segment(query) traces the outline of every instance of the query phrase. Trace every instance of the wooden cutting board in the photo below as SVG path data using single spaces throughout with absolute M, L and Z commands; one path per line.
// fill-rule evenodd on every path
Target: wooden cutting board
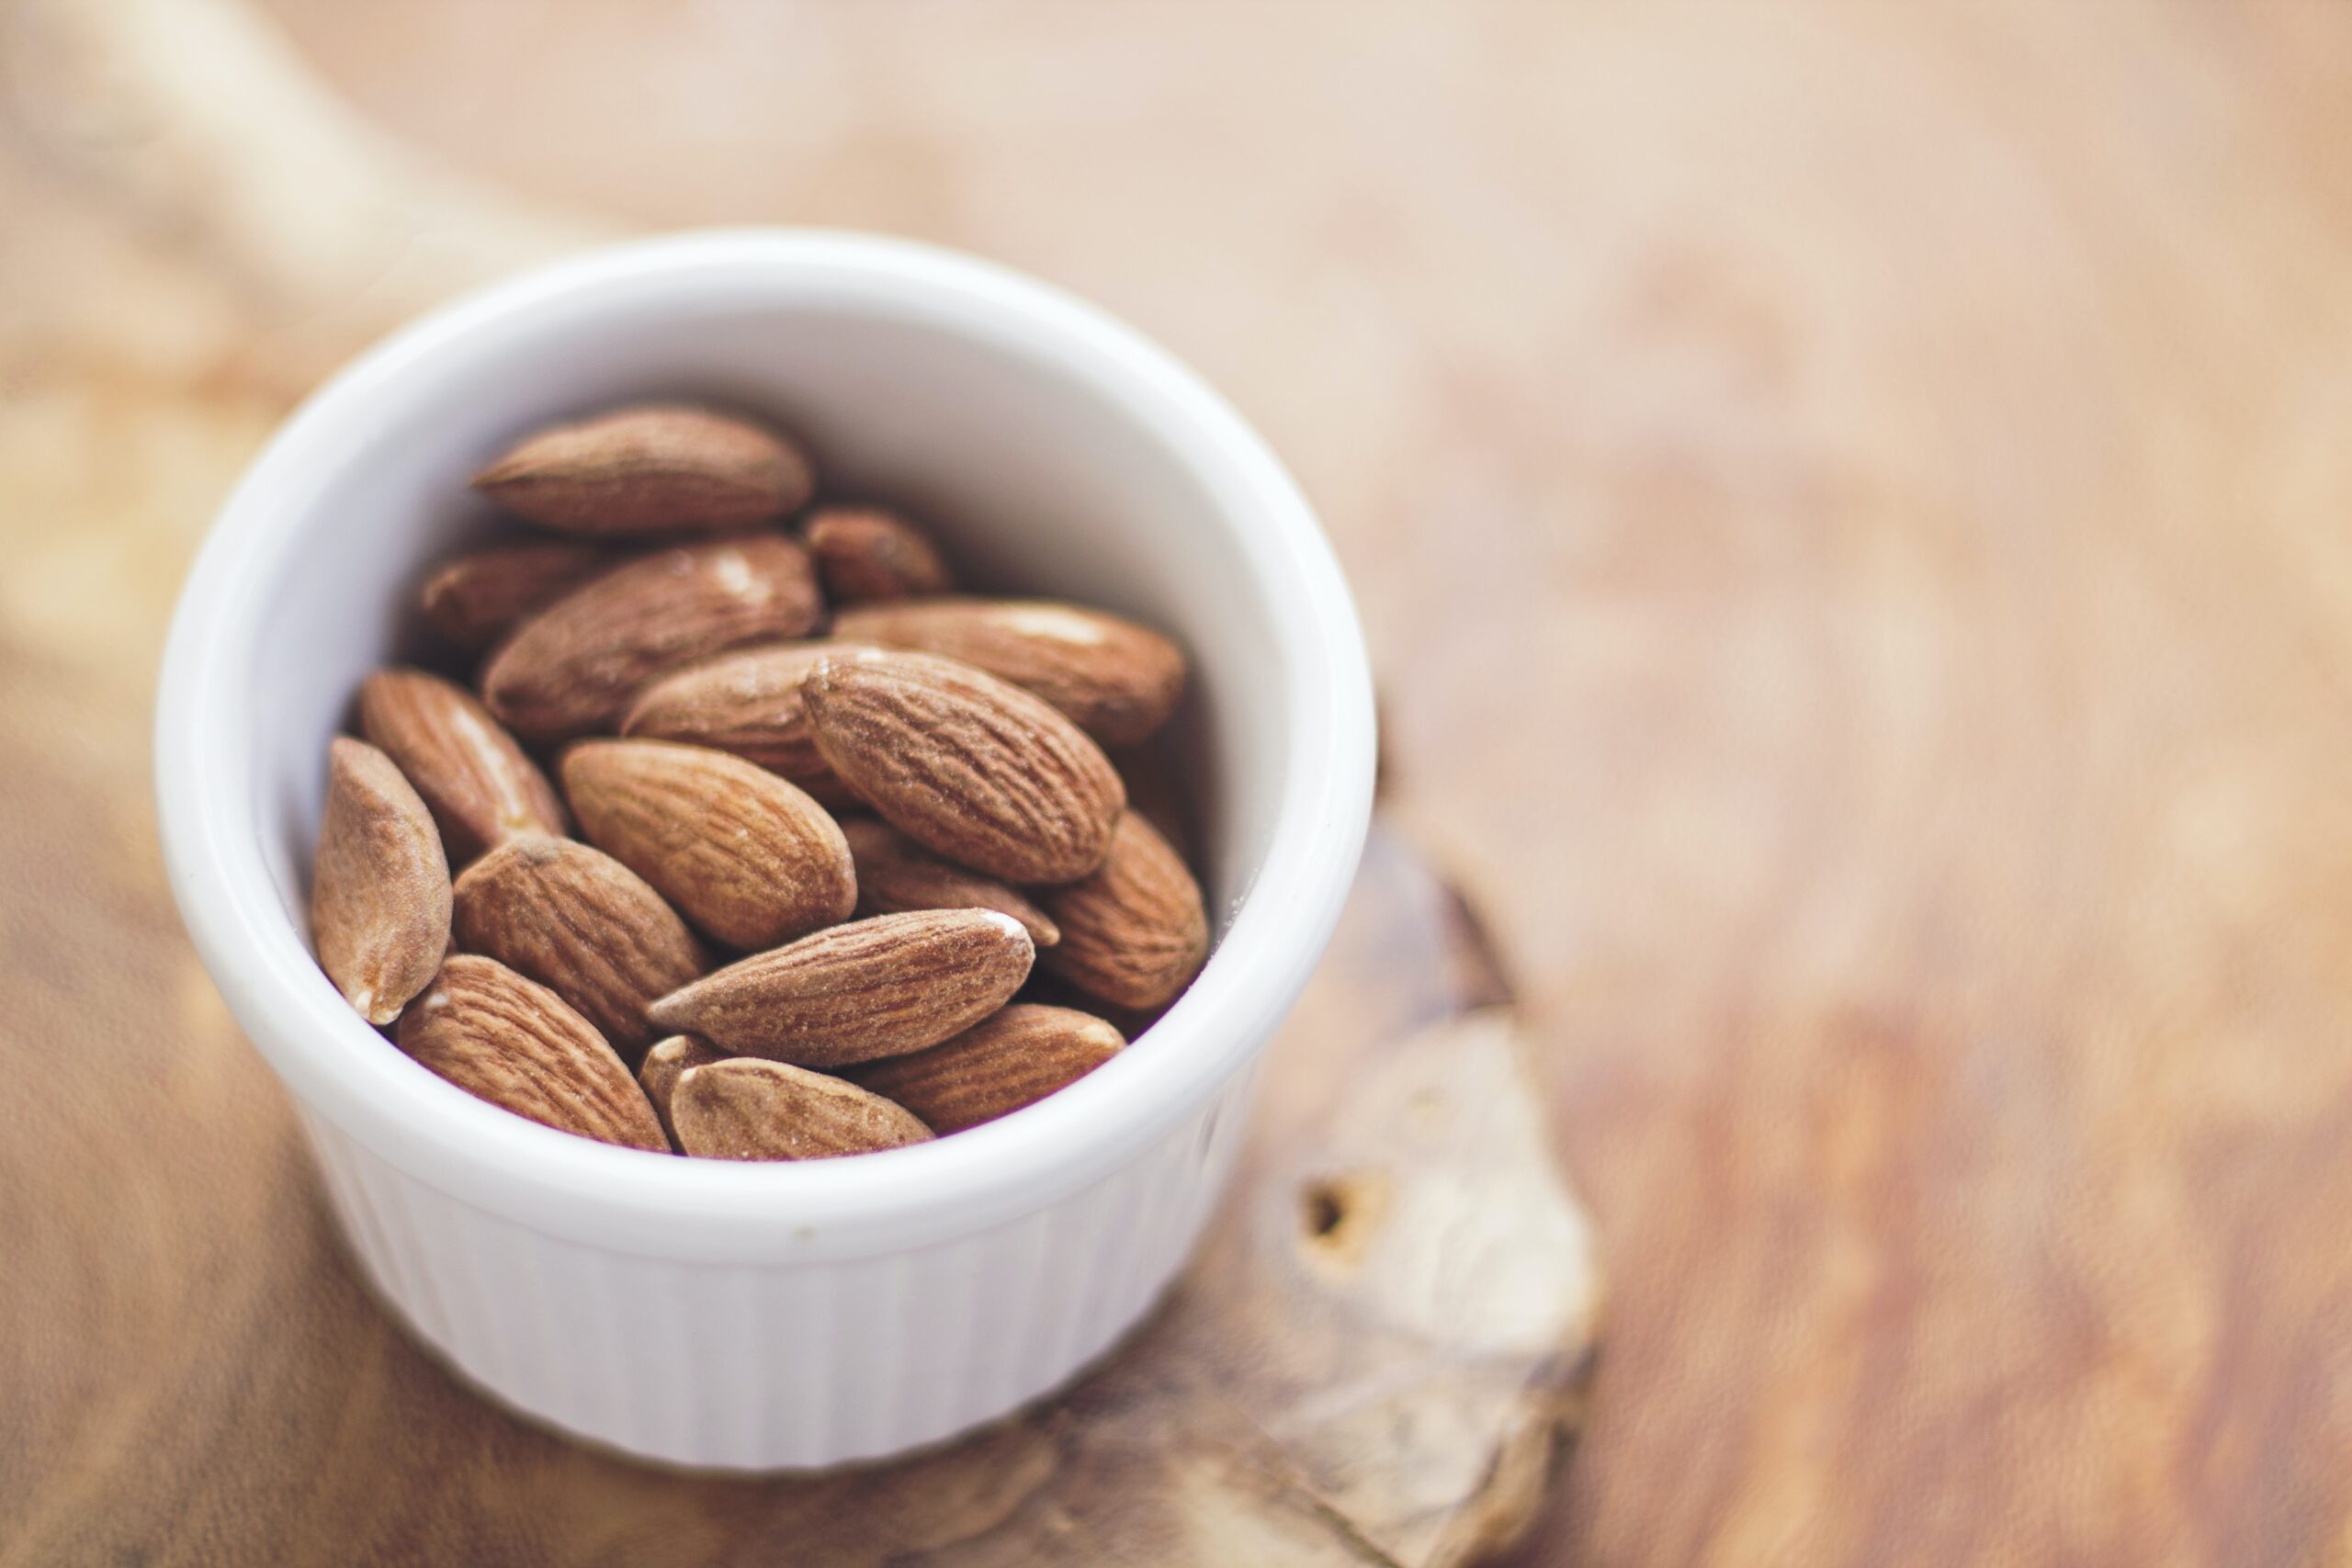
M 237 51 L 237 13 L 198 9 L 119 30 L 10 39 L 93 72 L 23 86 L 42 114 L 173 118 L 192 88 L 205 107 L 178 131 L 81 170 L 0 132 L 0 199 L 10 223 L 0 490 L 25 569 L 7 576 L 0 659 L 0 920 L 6 1061 L 19 1089 L 0 1103 L 0 1564 L 243 1562 L 1470 1563 L 1524 1529 L 1578 1413 L 1598 1301 L 1589 1230 L 1549 1156 L 1533 1075 L 1483 937 L 1402 840 L 1377 837 L 1333 954 L 1272 1056 L 1230 1200 L 1166 1306 L 1066 1395 L 934 1454 L 831 1477 L 763 1482 L 670 1475 L 572 1447 L 481 1400 L 411 1343 L 368 1294 L 339 1246 L 281 1093 L 235 1031 L 175 926 L 155 853 L 145 753 L 150 675 L 171 592 L 210 502 L 312 369 L 439 292 L 586 231 L 472 197 L 356 136 L 284 62 Z M 132 188 L 148 175 L 253 224 L 243 256 L 141 226 Z M 271 177 L 272 161 L 338 193 L 322 205 Z M 276 343 L 286 288 L 322 305 Z M 169 368 L 192 353 L 225 368 L 193 381 Z
M 15 1066 L 48 1080 L 0 1125 L 10 1264 L 1 1292 L 1 1563 L 279 1562 L 973 1564 L 1475 1563 L 1527 1527 L 1580 1411 L 1599 1298 L 1587 1224 L 1550 1161 L 1528 1062 L 1485 944 L 1453 897 L 1390 834 L 1377 835 L 1331 957 L 1272 1057 L 1231 1197 L 1165 1307 L 1065 1395 L 932 1454 L 828 1477 L 762 1481 L 678 1476 L 599 1455 L 524 1424 L 471 1393 L 408 1340 L 371 1298 L 338 1244 L 282 1097 L 223 1015 L 169 924 L 157 878 L 87 897 L 35 840 L 85 833 L 105 807 L 87 779 L 45 779 L 44 806 L 0 831 L 0 863 L 41 887 L 62 962 L 6 980 Z

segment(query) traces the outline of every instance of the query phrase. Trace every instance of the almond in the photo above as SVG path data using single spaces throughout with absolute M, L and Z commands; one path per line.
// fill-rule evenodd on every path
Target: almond
M 920 1050 L 950 1038 L 997 1010 L 1018 989 L 1033 964 L 1033 943 L 1017 920 L 992 910 L 953 910 L 886 915 L 826 929 L 783 948 L 752 956 L 711 974 L 653 1004 L 649 1015 L 661 1028 L 699 1035 L 720 1048 L 821 1068 Z
M 774 534 L 752 534 L 661 550 L 614 567 L 522 623 L 492 656 L 482 675 L 485 699 L 491 710 L 525 739 L 543 743 L 607 728 L 648 680 L 680 664 L 748 644 L 799 637 L 815 626 L 823 610 L 808 557 L 797 544 Z
M 932 1133 L 917 1117 L 884 1098 L 837 1078 L 774 1061 L 737 1059 L 688 1068 L 679 1077 L 672 1100 L 672 1115 L 683 1153 L 697 1156 L 740 1160 L 790 1160 L 821 1158 L 898 1147 L 930 1140 Z
M 639 1083 L 674 1148 L 678 1143 L 672 1117 L 672 1099 L 679 1077 L 689 1068 L 731 1059 L 724 1054 L 690 1036 L 674 1035 L 654 1043 L 648 1051 L 637 1075 Z
M 819 658 L 849 650 L 851 645 L 820 641 L 750 649 L 701 661 L 660 677 L 640 693 L 618 726 L 622 735 L 689 743 L 730 752 L 784 776 L 828 805 L 850 805 L 855 801 L 819 752 L 807 723 L 801 681 Z
M 424 615 L 447 642 L 469 652 L 483 651 L 523 618 L 551 603 L 615 562 L 611 552 L 590 545 L 550 542 L 488 548 L 458 558 L 439 569 L 426 582 L 420 596 Z
M 941 1136 L 984 1122 L 1040 1100 L 1109 1060 L 1126 1043 L 1117 1029 L 1099 1017 L 1063 1008 L 1014 1003 L 938 1046 L 850 1069 L 853 1081 L 909 1109 Z
M 1131 811 L 1122 817 L 1102 867 L 1084 880 L 1041 893 L 1041 900 L 1060 929 L 1063 939 L 1046 956 L 1048 969 L 1085 991 L 1125 1008 L 1152 1009 L 1178 995 L 1203 966 L 1208 949 L 1208 927 L 1200 887 L 1180 857 L 1142 817 Z
M 858 652 L 819 660 L 804 682 L 804 697 L 819 750 L 845 784 L 891 824 L 936 853 L 1015 884 L 1066 882 L 1084 875 L 1100 863 L 1125 801 L 1123 784 L 1098 746 L 1065 716 L 1034 695 L 966 664 L 919 653 Z
M 955 584 L 943 555 L 927 534 L 899 514 L 881 508 L 836 506 L 818 509 L 802 525 L 802 536 L 817 561 L 826 592 L 834 603 L 843 604 L 949 592 Z
M 1058 930 L 1036 905 L 1012 887 L 934 856 L 883 822 L 859 817 L 843 821 L 842 827 L 856 867 L 857 913 L 864 916 L 943 908 L 989 908 L 1010 915 L 1023 925 L 1038 949 L 1050 947 L 1059 940 Z
M 463 954 L 448 959 L 427 989 L 403 1012 L 397 1033 L 400 1048 L 435 1074 L 492 1104 L 560 1131 L 634 1148 L 667 1153 L 668 1145 L 651 1106 L 623 1064 L 592 1025 L 549 990 L 487 957 Z
M 855 904 L 854 869 L 842 831 L 822 807 L 790 782 L 727 752 L 660 741 L 628 739 L 584 741 L 568 750 L 560 764 L 565 788 L 585 836 L 648 881 L 693 922 L 718 941 L 739 948 L 766 948 L 849 917 Z
M 804 505 L 814 486 L 813 471 L 805 455 L 777 433 L 743 419 L 689 406 L 649 403 L 544 429 L 522 441 L 474 478 L 474 486 L 531 521 L 570 533 L 596 536 L 712 531 L 784 516 Z
M 415 670 L 390 669 L 368 677 L 360 689 L 358 710 L 363 733 L 398 764 L 430 809 L 452 863 L 463 863 L 517 832 L 560 834 L 567 829 L 563 807 L 546 776 L 473 695 L 441 677 Z
M 462 949 L 489 956 L 546 986 L 587 1019 L 625 1058 L 632 1057 L 658 1035 L 644 1018 L 650 1003 L 700 976 L 705 955 L 683 921 L 652 887 L 616 859 L 587 845 L 542 834 L 517 835 L 483 857 L 457 880 L 453 927 Z
M 935 597 L 918 601 L 869 604 L 843 610 L 835 619 L 835 635 L 844 639 L 933 653 L 974 665 L 1040 696 L 1106 745 L 1131 745 L 1156 731 L 1169 717 L 1182 695 L 1187 676 L 1184 655 L 1171 640 L 1128 619 L 1058 602 Z
M 446 855 L 427 807 L 390 759 L 372 745 L 339 736 L 330 743 L 329 773 L 313 868 L 311 916 L 314 943 L 321 966 L 355 1010 L 374 1025 L 388 1024 L 433 977 L 450 935 L 451 893 Z

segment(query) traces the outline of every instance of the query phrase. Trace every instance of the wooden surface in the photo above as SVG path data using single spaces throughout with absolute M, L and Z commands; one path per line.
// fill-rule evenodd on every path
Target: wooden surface
M 19 1060 L 69 1062 L 36 1091 L 98 1116 L 119 1075 L 169 1071 L 171 1091 L 232 1134 L 273 1114 L 255 1068 L 13 1037 L 32 1018 L 71 1018 L 94 946 L 133 931 L 110 1032 L 211 1007 L 151 896 L 153 845 L 134 797 L 146 666 L 168 592 L 201 519 L 287 396 L 411 307 L 507 259 L 584 232 L 726 219 L 885 227 L 969 246 L 1078 287 L 1169 342 L 1228 390 L 1301 473 L 1356 583 L 1382 667 L 1394 807 L 1467 883 L 1519 984 L 1559 1145 L 1603 1244 L 1611 1328 L 1588 1427 L 1528 1562 L 2286 1564 L 2352 1559 L 2352 12 L 2336 4 L 276 5 L 281 34 L 214 5 L 23 7 L 0 158 L 0 469 L 11 737 L 51 737 L 5 795 L 19 886 L 90 882 L 75 908 L 12 899 L 10 1043 Z M 169 1303 L 59 1294 L 59 1319 L 130 1336 Z M 171 1222 L 150 1185 L 131 1185 L 111 1222 L 133 1233 Z M 355 190 L 309 179 L 321 146 L 373 171 Z M 288 103 L 286 41 L 333 92 Z M 313 135 L 261 144 L 238 129 L 311 115 Z M 241 1280 L 241 1245 L 217 1237 L 211 1277 Z M 34 1224 L 22 1190 L 0 1190 L 14 1236 Z M 11 1140 L 35 1117 L 24 1095 L 0 1111 Z

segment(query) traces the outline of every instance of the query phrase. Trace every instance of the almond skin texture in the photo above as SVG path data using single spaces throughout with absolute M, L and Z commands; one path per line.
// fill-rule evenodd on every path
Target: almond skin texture
M 951 1038 L 996 1010 L 1018 989 L 1032 965 L 1034 946 L 1016 919 L 990 910 L 953 910 L 887 915 L 837 926 L 717 971 L 653 1004 L 649 1015 L 662 1029 L 696 1035 L 725 1050 L 823 1069 L 920 1050 Z
M 751 1161 L 813 1159 L 876 1151 L 928 1141 L 933 1134 L 916 1116 L 884 1098 L 837 1078 L 773 1061 L 740 1059 L 691 1067 L 680 1076 L 672 1098 L 672 1114 L 682 1152 L 694 1156 Z
M 662 549 L 613 567 L 522 623 L 492 656 L 482 676 L 484 698 L 492 712 L 525 740 L 545 743 L 607 728 L 626 711 L 636 692 L 653 677 L 681 664 L 744 645 L 799 637 L 814 626 L 823 611 L 811 564 L 802 547 L 776 534 L 751 534 Z
M 423 612 L 435 629 L 453 646 L 469 652 L 483 651 L 515 625 L 614 563 L 613 552 L 590 545 L 550 542 L 487 548 L 447 561 L 426 582 L 420 596 Z
M 618 726 L 623 736 L 678 741 L 730 752 L 786 777 L 828 806 L 854 804 L 854 799 L 818 751 L 807 720 L 800 683 L 819 658 L 850 651 L 853 645 L 819 641 L 745 649 L 701 661 L 662 676 L 640 693 Z
M 583 741 L 565 753 L 560 768 L 574 812 L 587 838 L 640 875 L 701 930 L 723 943 L 744 949 L 767 948 L 849 917 L 856 902 L 854 865 L 841 829 L 820 805 L 791 783 L 736 756 L 699 747 L 635 739 Z
M 594 1027 L 549 990 L 489 958 L 463 954 L 450 958 L 401 1017 L 397 1037 L 401 1050 L 439 1076 L 493 1105 L 560 1131 L 619 1145 L 666 1153 L 669 1146 L 649 1100 Z
M 679 1077 L 689 1068 L 732 1059 L 691 1036 L 674 1035 L 655 1043 L 648 1051 L 638 1071 L 638 1079 L 674 1148 L 678 1144 L 671 1113 L 672 1099 Z
M 328 782 L 314 863 L 311 910 L 314 943 L 321 966 L 355 1010 L 374 1025 L 389 1024 L 432 979 L 450 937 L 451 893 L 446 855 L 427 807 L 390 759 L 374 746 L 339 736 L 330 743 Z
M 1016 1003 L 1004 1008 L 973 1028 L 933 1048 L 850 1069 L 852 1080 L 910 1111 L 942 1136 L 1001 1117 L 1046 1098 L 1108 1060 L 1126 1043 L 1117 1029 L 1101 1018 L 1069 1009 Z
M 880 508 L 835 506 L 817 509 L 803 525 L 801 535 L 816 559 L 828 597 L 838 605 L 951 592 L 955 581 L 944 558 L 928 535 L 898 513 Z
M 835 633 L 845 640 L 939 654 L 980 668 L 1046 700 L 1105 745 L 1131 745 L 1156 731 L 1169 717 L 1183 693 L 1187 673 L 1184 654 L 1168 637 L 1131 621 L 1106 613 L 1057 602 L 937 597 L 910 602 L 870 604 L 846 609 L 835 619 Z
M 1010 883 L 1036 884 L 1075 881 L 1099 865 L 1125 802 L 1124 784 L 1099 747 L 1066 717 L 1035 695 L 964 663 L 920 653 L 862 652 L 820 660 L 804 681 L 804 697 L 820 751 L 846 784 L 893 826 L 938 854 Z
M 642 405 L 544 429 L 524 440 L 473 479 L 474 487 L 530 521 L 568 533 L 596 537 L 716 531 L 780 517 L 803 506 L 814 488 L 813 471 L 805 455 L 779 434 L 746 420 L 684 405 Z
M 1177 996 L 1203 966 L 1208 950 L 1208 928 L 1201 889 L 1180 857 L 1142 817 L 1131 811 L 1121 818 L 1109 854 L 1099 871 L 1080 882 L 1043 892 L 1040 899 L 1060 928 L 1063 938 L 1045 960 L 1051 972 L 1089 993 L 1125 1008 L 1148 1010 Z
M 391 758 L 422 796 L 433 816 L 452 863 L 462 864 L 518 832 L 562 834 L 568 823 L 561 803 L 546 776 L 472 694 L 438 676 L 410 669 L 389 669 L 370 676 L 361 686 L 358 707 L 361 728 L 368 739 Z
M 857 914 L 865 916 L 928 909 L 988 908 L 1008 914 L 1023 925 L 1035 947 L 1045 949 L 1059 942 L 1058 929 L 1033 901 L 1011 886 L 934 856 L 885 823 L 871 818 L 854 818 L 841 823 L 856 868 Z
M 634 1059 L 658 1034 L 644 1017 L 650 1003 L 701 975 L 706 956 L 684 922 L 650 885 L 613 857 L 587 845 L 538 833 L 512 838 L 476 863 L 456 883 L 454 929 L 461 949 L 491 957 L 549 988 L 589 1021 L 626 1059 Z

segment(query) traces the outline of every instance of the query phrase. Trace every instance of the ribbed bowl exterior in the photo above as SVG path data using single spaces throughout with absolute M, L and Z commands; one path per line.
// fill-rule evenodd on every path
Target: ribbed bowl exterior
M 387 1303 L 466 1380 L 522 1416 L 630 1456 L 686 1467 L 739 1470 L 816 1468 L 887 1455 L 955 1437 L 1053 1391 L 1109 1348 L 1148 1311 L 1183 1263 L 1232 1166 L 1255 1072 L 1244 1072 L 1175 1131 L 1100 1181 L 1011 1223 L 930 1246 L 834 1261 L 713 1265 L 624 1253 L 559 1238 L 457 1200 L 398 1169 L 319 1116 L 302 1115 L 334 1212 L 367 1275 Z

